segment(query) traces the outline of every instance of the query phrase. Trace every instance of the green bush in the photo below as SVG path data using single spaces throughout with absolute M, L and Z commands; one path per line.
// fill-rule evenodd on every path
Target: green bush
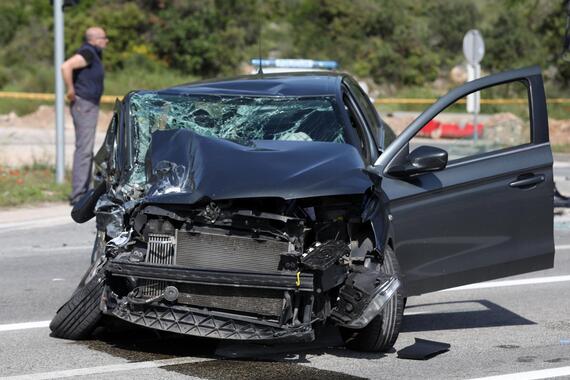
M 134 88 L 146 87 L 155 88 L 202 78 L 232 75 L 239 73 L 244 63 L 257 56 L 260 41 L 263 56 L 338 60 L 342 69 L 372 80 L 381 86 L 394 86 L 398 96 L 408 87 L 429 87 L 435 79 L 444 78 L 453 66 L 464 62 L 462 51 L 462 37 L 471 27 L 480 29 L 486 42 L 486 54 L 482 63 L 483 71 L 490 72 L 536 64 L 548 71 L 547 79 L 567 94 L 570 83 L 570 53 L 561 54 L 566 23 L 565 0 L 522 0 L 514 1 L 428 0 L 420 2 L 413 0 L 194 0 L 182 1 L 145 0 L 82 0 L 78 6 L 68 8 L 65 13 L 65 32 L 66 56 L 72 55 L 81 44 L 85 28 L 98 24 L 106 29 L 110 42 L 103 55 L 107 76 L 106 93 L 121 94 Z M 0 90 L 53 91 L 53 31 L 52 8 L 47 0 L 2 0 L 0 7 Z

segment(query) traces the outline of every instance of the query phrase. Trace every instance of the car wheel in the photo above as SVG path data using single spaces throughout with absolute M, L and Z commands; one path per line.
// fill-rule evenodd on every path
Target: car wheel
M 60 338 L 76 340 L 87 339 L 99 323 L 102 317 L 102 313 L 99 307 L 105 284 L 102 267 L 104 264 L 104 257 L 93 264 L 89 269 L 83 278 L 80 284 L 71 297 L 56 313 L 49 326 L 52 332 L 52 336 Z
M 381 313 L 370 322 L 366 327 L 359 329 L 340 328 L 340 331 L 347 348 L 358 351 L 371 352 L 384 352 L 392 348 L 398 337 L 403 316 L 404 300 L 401 290 L 397 292 L 386 305 Z M 391 275 L 399 273 L 399 266 L 393 250 L 387 246 L 385 251 L 383 268 L 385 273 Z

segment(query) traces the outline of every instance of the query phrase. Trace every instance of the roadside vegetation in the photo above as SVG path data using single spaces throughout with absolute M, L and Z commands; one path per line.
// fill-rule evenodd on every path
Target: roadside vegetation
M 0 165 L 0 207 L 6 207 L 45 202 L 65 202 L 71 189 L 68 178 L 64 184 L 59 185 L 54 183 L 54 169 L 48 166 L 36 164 L 31 166 L 26 166 L 19 168 L 10 168 Z
M 440 92 L 450 87 L 449 72 L 455 66 L 463 63 L 462 40 L 466 30 L 480 28 L 487 44 L 482 67 L 485 72 L 494 72 L 511 68 L 539 64 L 544 70 L 550 94 L 568 94 L 570 83 L 570 58 L 561 56 L 566 22 L 565 0 L 455 0 L 430 0 L 419 2 L 412 0 L 250 0 L 233 1 L 219 0 L 198 1 L 154 0 L 82 0 L 79 5 L 65 10 L 65 36 L 66 56 L 71 55 L 81 45 L 84 31 L 90 25 L 100 25 L 106 29 L 111 42 L 103 54 L 107 75 L 105 94 L 120 95 L 135 88 L 155 88 L 198 79 L 239 74 L 250 70 L 249 60 L 257 56 L 260 42 L 263 57 L 290 57 L 338 60 L 342 69 L 374 84 L 380 96 L 400 96 L 413 91 L 416 96 L 430 97 L 433 88 Z M 0 5 L 0 91 L 53 92 L 53 35 L 52 8 L 46 0 L 3 0 Z

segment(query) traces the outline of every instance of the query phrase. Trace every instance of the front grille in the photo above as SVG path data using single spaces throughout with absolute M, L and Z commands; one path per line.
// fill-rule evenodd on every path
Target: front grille
M 179 292 L 178 303 L 193 306 L 211 309 L 257 314 L 261 315 L 279 317 L 282 313 L 284 298 L 284 292 L 280 290 L 231 287 L 224 287 L 208 285 L 192 284 L 170 282 L 158 280 L 139 279 L 139 287 L 140 293 L 136 296 L 145 299 L 154 298 L 162 295 L 168 285 L 175 286 Z
M 190 232 L 176 230 L 176 236 L 160 234 L 149 234 L 147 252 L 145 262 L 150 264 L 173 265 L 197 269 L 262 272 L 278 272 L 281 255 L 288 253 L 289 243 L 272 240 L 235 236 L 230 236 L 215 232 Z M 225 287 L 206 285 L 177 283 L 169 281 L 145 279 L 139 279 L 140 298 L 151 298 L 161 296 L 168 285 L 175 285 L 180 293 L 178 303 L 199 307 L 277 317 L 282 314 L 284 293 L 280 290 Z
M 148 247 L 145 262 L 153 264 L 174 265 L 175 261 L 175 250 L 174 246 L 175 242 L 175 237 L 171 235 L 157 234 L 149 234 L 148 241 Z M 141 280 L 141 296 L 145 298 L 153 298 L 162 295 L 167 285 L 167 281 L 151 280 Z
M 155 234 L 149 234 L 148 241 L 148 248 L 146 257 L 145 261 L 148 263 L 157 264 L 174 265 L 175 261 L 175 251 L 174 247 L 175 241 L 175 237 L 171 235 Z
M 279 266 L 282 254 L 287 254 L 289 249 L 289 243 L 274 240 L 262 239 L 254 239 L 247 237 L 228 235 L 208 231 L 199 233 L 182 231 L 177 231 L 176 244 L 176 265 L 197 269 L 203 269 L 233 271 L 243 271 L 273 273 L 279 272 Z
M 178 303 L 200 307 L 205 307 L 211 309 L 225 310 L 257 314 L 269 316 L 280 316 L 282 312 L 284 295 L 283 291 L 278 290 L 212 286 L 193 284 L 175 284 L 180 292 Z

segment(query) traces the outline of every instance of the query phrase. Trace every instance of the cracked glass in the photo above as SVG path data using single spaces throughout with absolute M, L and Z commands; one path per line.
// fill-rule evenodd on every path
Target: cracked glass
M 160 94 L 152 92 L 132 94 L 129 103 L 129 117 L 134 139 L 134 164 L 127 182 L 130 186 L 142 188 L 146 180 L 145 169 L 145 159 L 153 132 L 163 130 L 188 129 L 203 136 L 228 140 L 246 146 L 255 146 L 255 140 L 306 141 L 314 141 L 338 143 L 345 143 L 343 128 L 334 97 L 269 97 Z

